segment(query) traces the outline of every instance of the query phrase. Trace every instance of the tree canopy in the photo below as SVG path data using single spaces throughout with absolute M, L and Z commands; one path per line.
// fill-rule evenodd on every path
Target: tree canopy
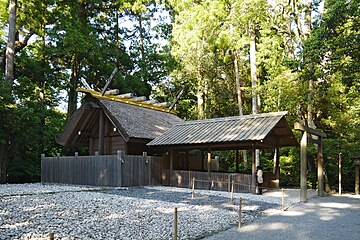
M 339 145 L 345 154 L 345 168 L 350 177 L 353 173 L 351 160 L 347 154 L 360 147 L 360 35 L 359 31 L 360 19 L 358 1 L 352 0 L 197 0 L 113 0 L 109 1 L 89 0 L 0 0 L 0 182 L 37 181 L 40 174 L 40 154 L 53 155 L 66 150 L 56 144 L 55 139 L 71 116 L 76 110 L 80 101 L 76 88 L 81 87 L 84 80 L 95 89 L 100 90 L 116 66 L 119 70 L 111 85 L 122 93 L 130 92 L 170 103 L 180 91 L 184 92 L 175 109 L 184 120 L 251 114 L 256 103 L 257 112 L 289 111 L 288 119 L 291 123 L 298 121 L 309 126 L 321 129 L 328 134 L 324 155 L 328 175 L 335 174 Z M 281 158 L 282 176 L 288 184 L 296 184 L 299 153 L 293 149 L 283 149 Z M 7 80 L 6 55 L 11 29 L 15 30 L 14 55 L 14 69 L 10 85 Z M 232 153 L 224 153 L 224 159 L 230 162 L 223 167 L 224 172 L 233 170 Z M 263 152 L 260 157 L 271 167 L 272 152 Z M 16 10 L 15 16 L 9 9 L 10 2 L 15 2 Z M 12 14 L 16 19 L 15 29 L 10 26 Z M 60 110 L 60 105 L 66 104 L 66 111 Z

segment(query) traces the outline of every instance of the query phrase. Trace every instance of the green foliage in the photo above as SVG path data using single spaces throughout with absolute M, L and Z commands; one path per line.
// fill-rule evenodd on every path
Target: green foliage
M 289 123 L 308 120 L 308 108 L 312 103 L 315 126 L 328 134 L 324 144 L 324 156 L 329 184 L 333 188 L 337 188 L 337 164 L 340 142 L 343 154 L 343 172 L 347 187 L 352 188 L 353 168 L 349 154 L 360 148 L 360 72 L 359 29 L 360 12 L 357 1 L 337 0 L 325 0 L 324 12 L 317 14 L 309 33 L 304 34 L 304 14 L 311 6 L 301 1 L 267 0 L 205 0 L 201 1 L 179 0 L 160 1 L 150 0 L 114 0 L 110 1 L 90 0 L 41 0 L 18 0 L 17 18 L 18 42 L 15 63 L 15 80 L 11 90 L 0 78 L 0 144 L 9 144 L 8 160 L 9 181 L 34 181 L 39 179 L 39 166 L 40 154 L 54 155 L 65 150 L 56 144 L 55 140 L 65 123 L 65 115 L 55 110 L 64 97 L 59 92 L 70 92 L 82 86 L 80 79 L 84 79 L 96 89 L 101 89 L 115 67 L 120 69 L 110 88 L 118 88 L 121 93 L 130 92 L 140 95 L 150 96 L 160 101 L 172 102 L 181 89 L 184 93 L 175 108 L 184 120 L 230 116 L 239 115 L 235 78 L 238 71 L 241 84 L 242 107 L 245 115 L 251 112 L 251 90 L 249 53 L 250 34 L 253 30 L 256 37 L 258 91 L 261 98 L 261 112 L 280 111 L 287 110 Z M 298 148 L 281 149 L 281 183 L 290 186 L 298 186 L 300 161 Z M 5 50 L 8 0 L 0 0 L 0 54 Z M 309 187 L 316 186 L 316 151 L 312 144 L 308 150 Z M 222 171 L 235 171 L 235 156 L 233 150 L 220 153 Z M 273 151 L 261 151 L 261 163 L 267 172 L 273 171 Z M 240 160 L 240 171 L 251 172 L 250 165 L 244 170 L 244 164 Z M 32 36 L 28 43 L 21 42 L 26 36 Z M 309 87 L 309 81 L 314 81 L 313 91 Z M 237 52 L 238 69 L 234 69 Z M 315 12 L 318 1 L 312 1 Z

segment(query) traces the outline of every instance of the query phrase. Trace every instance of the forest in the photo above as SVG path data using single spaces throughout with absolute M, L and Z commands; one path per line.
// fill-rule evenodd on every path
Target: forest
M 54 156 L 67 150 L 56 143 L 56 138 L 81 102 L 81 97 L 76 89 L 83 86 L 85 81 L 95 89 L 101 90 L 114 68 L 120 69 L 109 87 L 124 93 L 131 93 L 160 101 L 172 102 L 180 91 L 184 92 L 174 108 L 183 120 L 203 119 L 280 111 L 289 111 L 287 119 L 291 125 L 297 122 L 324 132 L 328 135 L 324 140 L 324 158 L 327 184 L 336 191 L 338 172 L 338 158 L 341 153 L 343 163 L 344 189 L 354 189 L 354 171 L 352 154 L 360 149 L 360 9 L 358 0 L 107 0 L 0 0 L 0 183 L 36 182 L 40 180 L 40 155 Z M 285 148 L 280 150 L 281 182 L 287 186 L 299 186 L 300 148 Z M 316 187 L 316 147 L 312 145 L 308 152 L 308 181 L 310 187 Z M 221 155 L 223 171 L 234 171 L 234 152 L 225 152 Z M 266 171 L 272 171 L 273 152 L 261 150 L 260 157 Z M 294 131 L 299 140 L 301 133 Z

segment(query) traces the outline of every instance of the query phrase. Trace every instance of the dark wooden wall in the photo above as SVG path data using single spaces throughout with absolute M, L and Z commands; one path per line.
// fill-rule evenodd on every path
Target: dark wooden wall
M 211 172 L 211 182 L 208 181 L 208 173 L 206 172 L 175 170 L 171 171 L 173 172 L 171 179 L 170 176 L 170 170 L 166 169 L 168 170 L 163 170 L 163 185 L 167 185 L 169 186 L 191 188 L 192 186 L 192 179 L 195 178 L 195 189 L 209 189 L 210 184 L 211 190 L 226 191 L 230 191 L 231 184 L 234 179 L 234 192 L 251 192 L 251 174 L 231 173 L 227 173 Z
M 119 151 L 117 155 L 73 156 L 59 157 L 48 157 L 42 156 L 41 165 L 41 181 L 44 183 L 54 183 L 75 184 L 101 186 L 119 186 L 117 187 L 134 186 L 160 185 L 161 181 L 163 161 L 162 157 L 144 156 L 135 156 L 125 155 L 123 151 Z

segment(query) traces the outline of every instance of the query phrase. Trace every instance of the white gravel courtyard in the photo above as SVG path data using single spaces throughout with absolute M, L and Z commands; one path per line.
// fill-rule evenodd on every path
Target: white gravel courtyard
M 56 239 L 173 239 L 173 233 L 174 208 L 178 207 L 178 239 L 199 239 L 230 228 L 237 224 L 239 199 L 241 196 L 244 200 L 242 223 L 246 223 L 252 221 L 264 214 L 280 211 L 281 207 L 281 191 L 266 192 L 260 196 L 249 194 L 234 193 L 234 202 L 230 206 L 229 201 L 230 194 L 226 192 L 196 190 L 195 198 L 191 199 L 191 189 L 163 187 L 121 188 L 107 188 L 83 186 L 55 185 L 38 184 L 12 184 L 0 185 L 0 239 L 49 239 L 49 233 L 54 233 Z M 285 190 L 285 199 L 286 207 L 299 202 L 299 190 Z M 315 191 L 308 191 L 309 198 L 314 195 Z

